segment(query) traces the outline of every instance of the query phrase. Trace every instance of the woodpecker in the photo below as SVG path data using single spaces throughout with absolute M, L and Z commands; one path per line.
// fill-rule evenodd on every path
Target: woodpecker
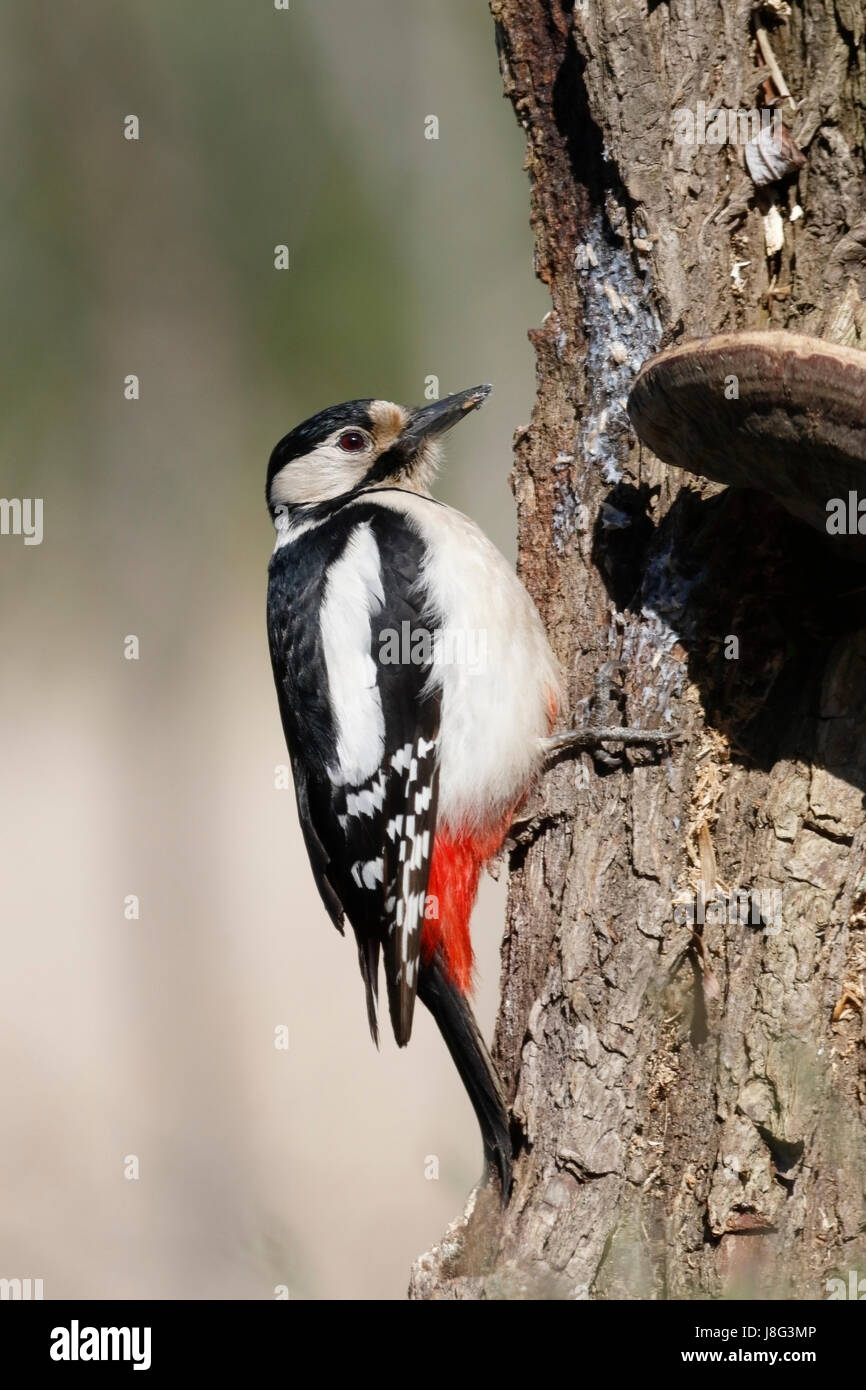
M 381 956 L 393 1034 L 401 1048 L 410 1041 L 416 995 L 432 1013 L 473 1105 L 482 1135 L 486 1175 L 494 1177 L 506 1202 L 512 1181 L 512 1145 L 502 1085 L 468 1002 L 474 972 L 470 922 L 481 870 L 499 851 L 533 782 L 550 753 L 608 738 L 645 742 L 672 735 L 602 727 L 552 736 L 562 699 L 560 671 L 531 598 L 505 559 L 472 519 L 431 496 L 442 434 L 483 404 L 492 388 L 484 384 L 414 410 L 380 399 L 355 400 L 321 411 L 288 433 L 273 449 L 267 471 L 266 498 L 277 536 L 269 570 L 267 613 L 270 649 L 279 707 L 293 772 L 299 818 L 315 880 L 327 912 L 341 933 L 347 920 L 356 936 L 371 1035 L 378 1046 L 377 1003 Z

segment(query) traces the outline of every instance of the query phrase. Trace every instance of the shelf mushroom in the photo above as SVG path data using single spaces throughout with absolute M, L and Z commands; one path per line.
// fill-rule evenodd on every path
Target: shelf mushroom
M 792 513 L 841 545 L 848 557 L 866 561 L 866 352 L 787 331 L 740 331 L 687 341 L 657 354 L 642 366 L 627 398 L 628 415 L 639 438 L 663 461 L 719 482 L 769 492 Z

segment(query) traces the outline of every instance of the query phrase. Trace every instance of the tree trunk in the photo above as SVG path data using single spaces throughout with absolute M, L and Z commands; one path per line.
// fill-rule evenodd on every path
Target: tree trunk
M 856 0 L 794 0 L 789 19 L 760 18 L 797 109 L 783 108 L 807 164 L 787 183 L 756 191 L 735 144 L 677 143 L 676 111 L 754 110 L 777 91 L 755 38 L 756 12 L 750 4 L 606 0 L 492 0 L 505 86 L 527 135 L 538 274 L 551 291 L 552 309 L 535 333 L 539 388 L 531 426 L 517 433 L 515 475 L 522 576 L 543 615 L 564 671 L 574 723 L 585 719 L 595 673 L 607 662 L 621 663 L 624 723 L 681 728 L 684 740 L 666 755 L 628 749 L 616 767 L 590 754 L 557 763 L 515 831 L 496 1056 L 513 1110 L 518 1148 L 514 1196 L 503 1214 L 484 1193 L 413 1271 L 412 1297 L 588 1298 L 827 1297 L 826 1280 L 866 1266 L 866 1054 L 862 998 L 866 954 L 866 570 L 842 562 L 821 537 L 758 492 L 727 491 L 665 466 L 638 446 L 622 406 L 639 365 L 661 346 L 720 330 L 786 327 L 866 347 L 866 235 L 864 6 Z M 768 257 L 764 217 L 774 200 L 782 216 L 784 247 Z

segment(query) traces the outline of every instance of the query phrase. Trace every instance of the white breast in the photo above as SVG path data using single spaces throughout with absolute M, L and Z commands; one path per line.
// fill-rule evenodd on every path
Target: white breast
M 561 676 L 536 609 L 510 565 L 474 522 L 459 512 L 423 496 L 396 489 L 376 492 L 376 501 L 406 515 L 428 546 L 423 579 L 431 597 L 441 639 L 434 644 L 434 678 L 443 691 L 440 755 L 439 817 L 451 830 L 483 828 L 500 819 L 523 794 L 538 768 L 542 757 L 540 742 L 549 732 L 551 704 L 560 700 Z

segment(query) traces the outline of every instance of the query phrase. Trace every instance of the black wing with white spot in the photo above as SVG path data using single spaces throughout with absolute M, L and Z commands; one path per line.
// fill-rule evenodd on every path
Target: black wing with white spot
M 409 1040 L 418 981 L 419 957 L 436 820 L 438 793 L 437 739 L 419 734 L 391 756 L 386 803 L 386 838 L 384 856 L 386 938 L 384 944 L 385 971 L 391 1019 L 396 1039 L 401 1046 Z
M 299 813 L 315 878 L 330 916 L 341 929 L 344 914 L 355 931 L 372 1035 L 377 1038 L 376 1007 L 379 955 L 383 954 L 391 1019 L 400 1046 L 409 1040 L 418 978 L 418 962 L 437 812 L 440 691 L 430 687 L 430 619 L 422 610 L 418 579 L 424 551 L 420 538 L 398 513 L 370 502 L 346 507 L 276 551 L 271 563 L 268 608 L 272 661 L 283 723 L 292 759 Z

